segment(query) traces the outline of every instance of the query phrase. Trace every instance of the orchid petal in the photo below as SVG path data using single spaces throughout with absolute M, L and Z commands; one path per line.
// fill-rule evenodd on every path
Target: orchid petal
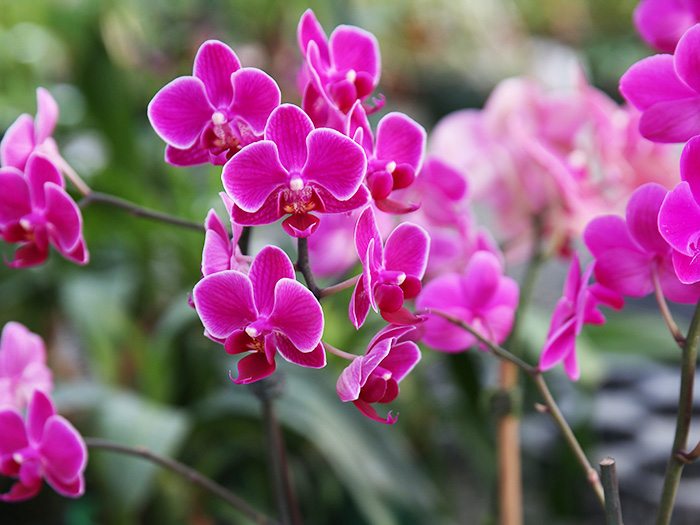
M 316 17 L 314 13 L 311 9 L 307 9 L 300 19 L 297 29 L 297 39 L 302 56 L 306 56 L 307 49 L 309 42 L 313 41 L 317 45 L 322 59 L 328 64 L 330 63 L 329 52 L 328 48 L 327 37 Z
M 41 486 L 40 482 L 31 486 L 27 486 L 19 482 L 13 484 L 9 492 L 4 494 L 0 494 L 0 500 L 7 502 L 17 502 L 29 499 L 35 496 L 40 490 Z
M 82 219 L 80 210 L 74 200 L 66 193 L 64 189 L 51 182 L 45 184 L 44 190 L 46 198 L 46 219 L 51 226 L 52 240 L 56 240 L 57 248 L 62 252 L 68 252 L 79 243 L 82 226 Z
M 169 83 L 160 90 L 149 103 L 147 113 L 152 126 L 158 135 L 168 144 L 180 149 L 187 149 L 194 145 L 203 130 L 209 122 L 216 108 L 212 106 L 207 97 L 206 88 L 201 79 L 194 77 L 179 77 Z
M 700 137 L 693 137 L 687 142 L 682 151 L 680 161 L 680 168 L 681 180 L 686 181 L 689 185 L 695 199 L 700 204 Z
M 35 390 L 30 401 L 27 412 L 27 432 L 30 443 L 38 445 L 42 441 L 42 437 L 45 431 L 46 424 L 49 419 L 56 414 L 53 404 L 49 397 L 43 392 L 39 390 Z
M 700 281 L 700 259 L 697 255 L 692 257 L 677 251 L 673 251 L 672 256 L 673 265 L 678 278 L 681 283 L 688 284 L 693 284 Z
M 429 254 L 430 238 L 427 232 L 420 226 L 410 223 L 402 223 L 394 229 L 387 239 L 384 249 L 384 265 L 387 270 L 397 270 L 416 277 L 422 279 L 426 269 Z
M 215 338 L 226 338 L 235 331 L 240 329 L 256 320 L 258 316 L 254 303 L 252 286 L 248 277 L 237 271 L 229 270 L 207 276 L 200 280 L 193 290 L 193 298 L 197 312 L 205 328 Z
M 392 112 L 383 117 L 378 124 L 376 135 L 376 158 L 394 161 L 398 164 L 405 163 L 413 167 L 416 172 L 421 168 L 426 139 L 426 131 L 422 126 L 409 117 L 402 113 Z
M 314 350 L 320 341 L 323 331 L 324 323 L 323 312 L 318 301 L 310 291 L 298 282 L 291 279 L 283 278 L 278 281 L 275 287 L 274 295 L 275 301 L 273 310 L 268 321 L 278 330 L 285 334 L 299 351 L 306 352 Z
M 388 370 L 392 373 L 392 378 L 399 382 L 412 371 L 421 358 L 421 354 L 417 345 L 410 341 L 406 341 L 393 344 L 388 356 L 383 359 L 380 364 L 381 367 Z
M 365 277 L 361 274 L 360 278 L 356 284 L 349 305 L 349 318 L 354 327 L 358 329 L 362 326 L 369 312 L 371 306 L 364 281 Z
M 307 114 L 298 107 L 291 104 L 283 104 L 271 113 L 265 129 L 265 138 L 274 142 L 277 146 L 280 161 L 286 170 L 294 174 L 301 173 L 303 167 L 307 160 L 307 138 L 314 128 L 313 124 Z
M 76 477 L 69 480 L 62 480 L 51 471 L 48 469 L 45 473 L 46 480 L 53 489 L 58 493 L 66 497 L 75 498 L 81 497 L 85 491 L 85 482 L 82 472 Z
M 695 255 L 698 241 L 698 225 L 700 225 L 700 206 L 694 198 L 688 182 L 682 181 L 674 189 L 667 194 L 660 208 L 658 221 L 660 234 L 676 250 L 690 256 Z
M 54 478 L 67 483 L 73 481 L 85 469 L 87 462 L 87 448 L 80 434 L 63 416 L 53 416 L 47 420 L 39 447 L 39 452 L 46 462 L 46 471 L 51 473 Z
M 654 183 L 648 183 L 638 188 L 629 199 L 626 209 L 626 220 L 631 236 L 646 250 L 653 253 L 666 254 L 670 248 L 659 232 L 658 221 L 658 213 L 667 191 L 662 185 Z
M 391 415 L 390 411 L 385 419 L 384 419 L 379 416 L 374 408 L 369 404 L 359 399 L 354 401 L 353 400 L 354 405 L 367 417 L 375 421 L 386 424 L 393 424 L 397 421 L 397 417 Z
M 349 70 L 369 73 L 373 80 L 374 85 L 378 82 L 381 69 L 381 63 L 379 47 L 376 37 L 369 32 L 355 26 L 339 25 L 332 33 L 329 40 L 330 60 L 331 66 L 340 71 Z
M 234 95 L 234 90 L 232 86 L 231 75 L 240 69 L 241 65 L 234 51 L 227 45 L 217 40 L 208 40 L 200 46 L 194 59 L 193 76 L 201 80 L 206 90 L 206 94 L 213 107 L 219 109 L 224 108 L 230 104 Z
M 27 114 L 21 114 L 15 121 L 6 131 L 0 143 L 0 164 L 4 167 L 13 167 L 23 171 L 27 161 L 35 146 L 34 137 L 34 122 L 31 116 Z
M 674 56 L 665 54 L 660 54 L 643 59 L 630 67 L 623 75 L 620 80 L 620 91 L 627 101 L 640 110 L 646 110 L 658 103 L 670 101 L 674 102 L 696 96 L 696 92 L 683 82 L 678 76 L 674 67 Z
M 59 108 L 53 96 L 45 89 L 40 86 L 37 90 L 37 111 L 36 118 L 34 122 L 35 144 L 39 145 L 52 135 L 58 120 L 59 112 Z
M 232 75 L 231 81 L 233 82 L 234 94 L 233 102 L 229 108 L 229 112 L 237 115 L 248 124 L 256 135 L 262 135 L 272 111 L 280 105 L 281 95 L 279 87 L 273 78 L 261 70 L 249 67 L 241 69 Z
M 265 378 L 269 376 L 275 371 L 276 365 L 275 361 L 269 362 L 264 353 L 257 352 L 242 358 L 238 363 L 238 378 L 234 379 L 230 376 L 231 380 L 237 384 L 248 384 Z
M 273 309 L 275 302 L 275 288 L 279 280 L 284 278 L 291 279 L 295 279 L 295 273 L 294 268 L 289 258 L 284 251 L 274 246 L 266 246 L 258 254 L 252 264 L 248 275 L 253 287 L 253 291 L 257 310 L 261 316 L 269 316 Z
M 2 435 L 2 439 L 0 439 L 0 456 L 11 455 L 29 445 L 28 438 L 24 422 L 20 414 L 14 409 L 6 408 L 0 411 L 0 435 Z
M 686 31 L 678 42 L 674 55 L 674 64 L 677 75 L 691 88 L 697 92 L 700 92 L 700 59 L 698 56 L 698 50 L 700 50 L 700 25 L 695 25 Z
M 382 242 L 380 233 L 377 226 L 373 208 L 367 207 L 361 214 L 357 221 L 354 234 L 355 244 L 358 256 L 363 261 L 367 255 L 369 243 L 373 240 L 375 245 L 381 250 Z
M 29 189 L 26 181 L 21 172 L 13 168 L 0 168 L 0 186 L 3 190 L 0 194 L 0 227 L 9 223 L 18 221 L 26 215 L 30 214 L 32 210 Z
M 210 159 L 209 152 L 205 149 L 203 149 L 199 143 L 196 141 L 193 145 L 186 149 L 182 149 L 167 145 L 165 149 L 165 161 L 173 166 L 184 167 L 208 163 Z
M 277 349 L 282 357 L 286 360 L 290 362 L 304 367 L 318 369 L 325 367 L 326 363 L 326 355 L 322 343 L 318 343 L 314 349 L 308 352 L 302 352 L 286 337 L 280 334 L 276 334 Z
M 684 142 L 697 135 L 700 130 L 698 126 L 700 119 L 700 97 L 697 93 L 695 97 L 658 103 L 647 109 L 641 117 L 639 130 L 644 137 L 655 142 L 669 143 L 678 142 Z

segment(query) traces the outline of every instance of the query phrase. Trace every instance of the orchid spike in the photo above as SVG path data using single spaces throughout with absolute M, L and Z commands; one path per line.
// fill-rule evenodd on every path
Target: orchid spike
M 366 158 L 361 148 L 352 140 L 336 131 L 327 128 L 315 129 L 309 117 L 298 107 L 290 104 L 282 104 L 271 114 L 265 129 L 265 140 L 246 147 L 224 166 L 222 177 L 223 186 L 233 201 L 232 217 L 235 222 L 244 225 L 257 225 L 271 223 L 286 215 L 291 215 L 283 221 L 283 229 L 293 237 L 309 237 L 315 230 L 321 220 L 310 212 L 331 213 L 344 213 L 365 205 L 368 199 L 368 191 L 361 185 L 366 169 Z
M 372 420 L 387 424 L 393 424 L 398 419 L 389 412 L 386 418 L 380 418 L 372 404 L 376 403 L 388 403 L 394 400 L 399 392 L 399 384 L 415 366 L 422 356 L 415 341 L 420 332 L 418 324 L 404 326 L 388 325 L 376 334 L 368 346 L 365 355 L 357 357 L 339 376 L 336 387 L 339 398 L 344 402 L 352 401 L 361 412 Z
M 64 496 L 75 498 L 82 496 L 85 488 L 84 473 L 87 462 L 87 450 L 84 440 L 75 428 L 64 418 L 56 413 L 53 404 L 47 395 L 40 390 L 35 390 L 29 404 L 25 422 L 17 410 L 13 408 L 0 409 L 0 474 L 17 479 L 8 492 L 0 495 L 0 500 L 8 502 L 23 501 L 36 495 L 41 488 L 43 478 L 57 492 Z
M 248 275 L 232 270 L 217 272 L 204 277 L 194 288 L 193 295 L 195 307 L 208 335 L 214 340 L 223 341 L 225 351 L 231 354 L 250 353 L 238 362 L 238 379 L 231 379 L 238 384 L 245 384 L 268 377 L 275 371 L 275 355 L 277 351 L 288 361 L 307 367 L 322 368 L 326 363 L 324 350 L 320 342 L 324 325 L 323 314 L 320 304 L 309 290 L 295 280 L 294 268 L 287 255 L 277 247 L 267 246 L 257 255 L 250 268 Z
M 268 116 L 280 103 L 280 91 L 275 81 L 267 74 L 256 68 L 242 68 L 236 55 L 230 47 L 218 40 L 208 40 L 201 45 L 194 59 L 193 75 L 178 77 L 162 88 L 148 104 L 148 117 L 155 131 L 167 144 L 165 158 L 168 163 L 177 166 L 187 166 L 209 162 L 215 165 L 222 165 L 243 147 L 261 139 Z
M 421 281 L 426 269 L 430 243 L 430 239 L 426 231 L 419 226 L 409 223 L 403 223 L 396 227 L 383 245 L 372 207 L 367 207 L 359 217 L 355 231 L 355 244 L 359 258 L 363 265 L 363 272 L 355 287 L 349 307 L 349 318 L 357 330 L 363 324 L 369 312 L 370 307 L 377 311 L 381 311 L 384 318 L 391 322 L 400 320 L 416 322 L 412 316 L 401 315 L 404 300 L 414 298 L 421 292 Z
M 89 257 L 82 232 L 82 215 L 76 203 L 65 191 L 65 183 L 62 176 L 54 164 L 45 156 L 34 152 L 27 161 L 25 174 L 14 167 L 0 167 L 0 186 L 3 190 L 0 194 L 0 236 L 8 243 L 20 243 L 20 247 L 15 253 L 14 260 L 7 265 L 15 268 L 33 266 L 43 263 L 47 257 L 49 244 L 53 245 L 64 257 L 79 264 L 87 264 Z

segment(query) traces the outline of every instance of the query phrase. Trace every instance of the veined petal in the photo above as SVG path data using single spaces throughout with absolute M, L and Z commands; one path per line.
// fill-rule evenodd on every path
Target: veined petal
M 594 269 L 596 281 L 608 288 L 628 297 L 641 297 L 645 296 L 653 291 L 653 283 L 651 273 L 651 260 L 648 254 L 638 251 L 631 251 L 622 247 L 608 250 L 596 258 L 596 264 Z
M 52 476 L 61 481 L 68 483 L 76 479 L 85 469 L 87 462 L 87 448 L 80 434 L 63 416 L 52 416 L 46 423 L 39 449 L 40 454 L 45 461 L 45 468 Z
M 647 183 L 636 190 L 629 199 L 626 209 L 626 215 L 627 225 L 632 236 L 648 252 L 666 254 L 670 248 L 659 232 L 658 221 L 659 210 L 667 192 L 666 188 L 656 183 Z
M 646 138 L 655 142 L 669 143 L 680 142 L 685 142 L 700 132 L 700 95 L 696 94 L 693 98 L 660 102 L 647 109 L 642 115 L 640 121 L 640 133 Z
M 349 401 L 353 401 L 359 398 L 361 387 L 362 356 L 358 356 L 341 373 L 337 381 L 336 388 L 337 393 L 341 401 L 345 402 Z
M 282 165 L 289 173 L 299 174 L 307 160 L 307 137 L 314 128 L 313 124 L 307 114 L 300 108 L 291 104 L 282 104 L 271 113 L 265 129 L 265 139 L 275 143 L 279 152 L 279 158 Z
M 50 231 L 51 237 L 60 252 L 70 252 L 76 245 L 80 239 L 82 224 L 82 219 L 80 210 L 75 202 L 65 191 L 64 189 L 51 182 L 45 184 L 44 190 L 46 198 L 46 219 L 51 227 Z
M 313 351 L 319 343 L 323 333 L 324 323 L 323 312 L 318 301 L 310 291 L 298 282 L 291 279 L 283 278 L 278 281 L 275 287 L 274 295 L 275 301 L 273 310 L 269 318 L 270 323 L 289 338 L 296 348 L 303 352 Z
M 681 79 L 691 88 L 697 92 L 700 91 L 700 25 L 695 25 L 686 31 L 678 42 L 674 55 L 674 64 L 676 72 Z
M 197 312 L 205 328 L 214 338 L 226 338 L 235 331 L 244 327 L 257 319 L 258 315 L 254 302 L 252 286 L 248 277 L 239 272 L 231 270 L 220 272 L 205 277 L 194 287 L 193 298 Z
M 380 233 L 377 226 L 375 217 L 372 207 L 367 207 L 361 214 L 357 221 L 354 234 L 355 244 L 358 256 L 362 262 L 365 259 L 370 241 L 374 240 L 374 244 L 379 247 L 380 254 L 382 254 L 382 242 Z
M 58 169 L 48 158 L 40 154 L 32 154 L 27 162 L 25 174 L 28 182 L 32 205 L 34 209 L 42 209 L 46 206 L 45 197 L 45 189 L 47 183 L 53 183 L 60 188 L 65 188 L 63 178 Z
M 583 240 L 592 255 L 597 259 L 603 255 L 606 251 L 614 249 L 623 249 L 634 252 L 638 252 L 642 249 L 633 239 L 630 234 L 626 223 L 624 219 L 616 215 L 606 215 L 596 217 L 588 223 L 583 234 Z
M 392 372 L 392 377 L 395 381 L 399 382 L 414 368 L 421 358 L 421 354 L 417 345 L 414 342 L 408 341 L 393 344 L 388 356 L 381 361 L 380 366 Z
M 679 280 L 673 265 L 672 257 L 666 257 L 657 267 L 660 284 L 665 297 L 672 301 L 684 304 L 693 304 L 697 303 L 700 297 L 700 284 L 696 283 L 688 285 L 683 283 Z
M 688 182 L 682 181 L 672 190 L 666 196 L 660 208 L 658 221 L 660 234 L 674 249 L 689 256 L 695 255 L 700 234 L 700 207 L 694 198 Z
M 383 117 L 378 124 L 376 136 L 376 158 L 394 161 L 398 164 L 406 163 L 413 167 L 417 173 L 422 165 L 426 139 L 426 131 L 421 125 L 403 113 L 393 112 Z
M 307 9 L 300 19 L 297 29 L 297 39 L 301 53 L 305 58 L 309 42 L 314 41 L 318 47 L 321 59 L 329 65 L 330 61 L 327 39 L 326 35 L 311 9 Z
M 279 210 L 280 193 L 271 193 L 268 197 L 258 211 L 250 213 L 243 210 L 236 205 L 231 208 L 231 218 L 238 224 L 244 226 L 253 226 L 273 223 L 281 217 Z
M 544 371 L 551 369 L 558 363 L 566 358 L 568 354 L 575 352 L 575 341 L 576 337 L 575 328 L 575 318 L 572 318 L 560 326 L 548 337 L 542 352 L 539 364 L 539 368 Z
M 660 102 L 671 101 L 676 101 L 696 96 L 696 92 L 683 82 L 678 76 L 675 69 L 673 55 L 659 54 L 641 60 L 630 67 L 620 80 L 620 91 L 627 101 L 637 108 L 643 111 Z
M 326 363 L 326 354 L 321 342 L 311 352 L 301 352 L 287 337 L 280 334 L 275 334 L 277 349 L 280 354 L 285 360 L 304 367 L 317 369 L 325 367 Z
M 427 232 L 420 226 L 410 223 L 402 223 L 394 229 L 387 239 L 384 249 L 384 267 L 388 270 L 396 270 L 422 279 L 426 268 L 429 254 L 430 238 Z
M 184 149 L 180 149 L 167 144 L 165 150 L 165 161 L 173 166 L 184 167 L 208 163 L 210 158 L 208 151 L 202 148 L 199 142 L 195 142 L 191 147 Z
M 347 213 L 362 207 L 366 205 L 370 200 L 370 193 L 364 185 L 360 185 L 357 192 L 349 199 L 343 200 L 336 199 L 330 192 L 321 187 L 315 187 L 314 189 L 324 205 L 324 213 L 332 214 L 337 213 Z
M 208 100 L 205 85 L 199 78 L 186 76 L 177 78 L 169 83 L 160 90 L 149 103 L 147 113 L 152 126 L 158 135 L 168 144 L 180 149 L 187 149 L 193 146 L 216 110 Z
M 358 329 L 362 326 L 369 312 L 371 306 L 364 281 L 364 273 L 356 284 L 349 305 L 349 318 L 354 327 Z
M 234 95 L 233 101 L 228 112 L 234 114 L 245 120 L 250 126 L 256 135 L 262 135 L 269 117 L 273 110 L 280 105 L 281 95 L 280 90 L 275 80 L 262 70 L 255 68 L 243 68 L 234 73 L 231 79 L 233 83 Z
M 13 222 L 17 221 L 26 215 L 30 214 L 32 210 L 28 185 L 26 180 L 20 171 L 15 168 L 9 167 L 4 168 L 0 168 L 0 186 L 2 190 L 0 193 L 0 227 Z
M 681 283 L 688 284 L 693 284 L 700 281 L 700 258 L 697 256 L 689 256 L 677 251 L 673 251 L 672 256 L 673 265 L 676 272 L 677 276 Z
M 362 148 L 352 140 L 339 132 L 328 128 L 321 128 L 311 132 L 307 138 L 308 158 L 302 172 L 303 178 L 309 182 L 314 182 L 326 189 L 336 198 L 340 200 L 350 199 L 358 190 L 366 173 L 367 160 Z
M 231 269 L 231 255 L 230 251 L 231 245 L 229 240 L 223 237 L 216 231 L 210 229 L 206 231 L 202 257 L 201 271 L 203 276 Z
M 194 59 L 193 76 L 201 80 L 206 90 L 207 98 L 215 108 L 225 108 L 231 103 L 234 93 L 231 79 L 231 75 L 242 67 L 234 51 L 229 46 L 218 40 L 208 40 L 200 46 Z
M 265 140 L 247 146 L 234 155 L 224 167 L 222 173 L 222 180 L 224 188 L 236 205 L 246 212 L 250 213 L 257 212 L 275 191 L 287 185 L 290 176 L 280 162 L 277 147 L 273 141 Z
M 3 167 L 13 167 L 23 171 L 25 167 L 27 160 L 35 146 L 34 137 L 34 122 L 31 116 L 27 114 L 21 114 L 15 121 L 6 131 L 0 143 L 0 164 Z
M 35 144 L 39 145 L 52 135 L 58 120 L 59 113 L 59 109 L 55 100 L 45 88 L 39 87 L 37 90 L 37 111 L 36 118 L 34 122 Z
M 250 268 L 248 276 L 252 284 L 255 303 L 257 310 L 261 316 L 269 316 L 273 309 L 275 302 L 275 289 L 279 280 L 285 278 L 295 280 L 295 273 L 294 268 L 289 258 L 284 251 L 275 246 L 265 246 L 255 258 Z
M 371 33 L 355 26 L 339 25 L 332 33 L 329 40 L 330 60 L 332 66 L 339 71 L 350 70 L 369 73 L 372 78 L 374 86 L 378 83 L 381 69 L 381 60 L 378 42 L 375 36 Z

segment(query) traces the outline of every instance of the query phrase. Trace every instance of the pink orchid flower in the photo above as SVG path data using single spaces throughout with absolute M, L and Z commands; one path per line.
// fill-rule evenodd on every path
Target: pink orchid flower
M 232 217 L 235 222 L 244 225 L 256 225 L 272 223 L 285 215 L 292 215 L 283 221 L 283 229 L 292 237 L 309 237 L 315 230 L 321 220 L 310 212 L 331 213 L 349 212 L 366 204 L 369 194 L 362 184 L 367 162 L 363 151 L 355 142 L 338 132 L 327 128 L 315 129 L 309 117 L 299 107 L 284 103 L 271 114 L 264 131 L 265 140 L 249 145 L 232 158 L 223 168 L 222 179 L 224 188 L 233 201 Z
M 316 126 L 326 126 L 340 130 L 345 117 L 357 101 L 365 101 L 380 82 L 381 60 L 378 43 L 374 35 L 358 27 L 343 25 L 337 27 L 328 39 L 312 10 L 308 9 L 301 17 L 297 31 L 297 36 L 300 49 L 305 61 L 299 76 L 298 82 L 303 98 L 302 107 L 310 116 Z M 383 102 L 379 102 L 373 111 L 383 106 Z
M 634 11 L 633 18 L 635 26 L 640 35 L 648 44 L 665 53 L 673 53 L 679 40 L 688 29 L 700 21 L 700 1 L 696 0 L 641 0 Z
M 204 277 L 194 288 L 193 295 L 196 310 L 208 334 L 214 339 L 223 341 L 226 352 L 231 354 L 250 353 L 238 362 L 239 377 L 233 381 L 238 384 L 245 384 L 268 377 L 275 371 L 275 355 L 278 351 L 287 360 L 305 367 L 322 368 L 326 363 L 324 350 L 320 342 L 324 325 L 323 314 L 320 304 L 309 290 L 295 280 L 294 267 L 286 254 L 276 246 L 266 246 L 257 256 L 251 265 L 248 275 L 233 270 L 217 272 Z
M 673 267 L 672 256 L 673 250 L 660 234 L 658 225 L 659 211 L 668 191 L 656 183 L 648 183 L 635 190 L 627 205 L 626 218 L 613 215 L 600 216 L 591 221 L 584 232 L 584 241 L 595 259 L 594 275 L 597 282 L 620 295 L 632 297 L 642 297 L 654 291 L 654 280 L 658 279 L 663 295 L 673 301 L 684 303 L 696 303 L 700 297 L 700 285 L 687 285 L 680 282 Z
M 56 413 L 54 406 L 48 396 L 40 390 L 35 390 L 29 405 L 25 422 L 17 410 L 8 408 L 0 410 L 0 474 L 18 479 L 7 493 L 0 495 L 0 500 L 8 502 L 22 501 L 33 497 L 40 491 L 43 478 L 61 495 L 73 498 L 81 497 L 84 492 L 84 472 L 87 462 L 87 450 L 84 440 L 75 428 L 64 418 Z
M 267 74 L 256 68 L 242 68 L 236 54 L 225 44 L 216 40 L 208 40 L 201 45 L 195 57 L 192 76 L 183 76 L 175 79 L 161 89 L 148 104 L 148 117 L 155 131 L 167 143 L 165 161 L 175 166 L 187 166 L 209 162 L 215 165 L 222 165 L 243 147 L 260 139 L 268 117 L 280 102 L 280 91 L 275 81 Z
M 503 266 L 501 260 L 491 252 L 478 251 L 470 259 L 463 274 L 451 273 L 441 275 L 429 282 L 418 297 L 416 303 L 416 310 L 429 310 L 433 308 L 446 312 L 466 322 L 485 338 L 496 343 L 502 343 L 511 331 L 519 297 L 519 289 L 517 283 L 510 277 L 503 275 Z M 438 315 L 431 315 L 425 323 L 425 332 L 422 339 L 424 343 L 438 350 L 448 352 L 460 352 L 468 349 L 477 342 L 475 336 Z
M 232 231 L 230 236 L 224 224 L 212 208 L 205 219 L 205 227 L 206 231 L 202 257 L 201 271 L 203 277 L 222 271 L 231 270 L 247 273 L 249 268 L 248 258 L 243 255 L 238 244 L 244 227 L 230 220 Z M 225 204 L 227 211 L 231 212 L 233 204 L 226 194 L 222 192 L 221 197 Z
M 366 416 L 375 421 L 392 425 L 397 419 L 389 412 L 386 418 L 381 418 L 370 404 L 377 403 L 388 403 L 394 400 L 399 392 L 399 384 L 420 360 L 421 354 L 414 340 L 419 331 L 415 325 L 388 325 L 376 334 L 369 344 L 365 355 L 357 357 L 339 376 L 336 387 L 339 398 L 344 402 L 351 401 Z
M 404 300 L 414 298 L 421 292 L 421 280 L 425 272 L 429 250 L 430 239 L 426 231 L 419 226 L 409 223 L 403 223 L 396 227 L 383 245 L 372 207 L 367 207 L 359 217 L 355 231 L 355 244 L 358 255 L 363 265 L 363 272 L 355 287 L 349 307 L 349 316 L 352 323 L 357 329 L 364 323 L 371 307 L 376 311 L 381 311 L 384 318 L 390 322 L 398 321 Z
M 557 303 L 553 312 L 549 332 L 541 354 L 539 368 L 544 371 L 551 369 L 559 362 L 563 362 L 565 372 L 572 381 L 577 381 L 581 375 L 575 350 L 576 338 L 580 333 L 584 324 L 602 325 L 606 321 L 604 316 L 597 308 L 602 303 L 613 308 L 621 308 L 624 303 L 620 297 L 598 284 L 588 285 L 595 263 L 590 263 L 582 275 L 577 253 L 574 254 L 564 288 L 564 293 Z
M 674 55 L 660 54 L 643 59 L 630 67 L 620 80 L 620 91 L 627 101 L 643 112 L 640 122 L 640 133 L 648 139 L 657 142 L 683 142 L 700 133 L 700 70 L 697 66 L 697 56 L 700 51 L 700 24 L 696 24 L 687 31 L 679 41 Z
M 356 139 L 363 148 L 368 160 L 366 183 L 377 208 L 387 213 L 400 214 L 413 212 L 420 206 L 413 204 L 405 204 L 389 198 L 393 191 L 409 187 L 413 182 L 422 165 L 426 139 L 425 128 L 403 113 L 393 112 L 386 115 L 377 124 L 376 140 L 373 136 L 365 110 L 358 101 L 352 109 L 348 121 L 349 129 L 347 135 Z
M 12 267 L 26 267 L 41 264 L 47 257 L 49 244 L 53 245 L 64 257 L 79 264 L 86 264 L 89 258 L 82 232 L 82 218 L 80 210 L 75 202 L 65 191 L 65 183 L 61 174 L 51 161 L 38 153 L 33 153 L 27 162 L 24 174 L 15 167 L 0 167 L 0 186 L 3 190 L 0 194 L 0 234 L 5 241 L 11 243 L 20 243 L 20 247 L 15 253 L 14 260 L 7 264 Z
M 35 119 L 27 114 L 21 114 L 8 129 L 0 142 L 0 166 L 5 167 L 12 167 L 23 172 L 30 156 L 34 151 L 39 152 L 50 158 L 58 153 L 58 148 L 54 140 L 51 136 L 58 120 L 59 109 L 55 100 L 47 90 L 40 87 L 37 91 L 37 113 Z
M 685 146 L 681 155 L 680 166 L 682 181 L 671 191 L 666 196 L 659 211 L 658 224 L 660 234 L 673 249 L 672 259 L 674 268 L 680 282 L 687 284 L 700 282 L 700 137 L 692 137 Z
M 34 390 L 40 390 L 49 395 L 53 388 L 52 373 L 46 365 L 46 351 L 43 340 L 20 323 L 14 322 L 8 322 L 3 328 L 0 340 L 0 407 L 13 407 L 19 410 L 24 410 L 28 404 Z

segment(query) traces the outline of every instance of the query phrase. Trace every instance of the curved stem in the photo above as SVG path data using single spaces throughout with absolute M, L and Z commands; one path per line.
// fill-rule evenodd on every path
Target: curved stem
M 318 300 L 321 296 L 321 290 L 316 283 L 309 263 L 308 242 L 308 238 L 298 238 L 298 256 L 296 266 L 297 271 L 301 272 L 305 280 L 307 287 L 314 295 Z
M 177 473 L 192 483 L 219 497 L 244 514 L 255 523 L 263 525 L 272 525 L 276 523 L 265 515 L 252 507 L 241 498 L 225 488 L 191 468 L 171 458 L 159 455 L 143 447 L 133 447 L 97 438 L 85 438 L 85 442 L 88 448 L 105 450 L 143 458 Z
M 654 289 L 654 293 L 662 315 L 674 339 L 682 349 L 685 344 L 686 340 L 674 320 L 664 296 L 661 287 L 657 271 L 655 267 L 652 270 L 652 278 Z
M 682 350 L 681 375 L 681 382 L 675 435 L 672 449 L 667 466 L 662 493 L 657 516 L 656 525 L 666 525 L 670 522 L 682 471 L 687 461 L 683 456 L 687 441 L 691 419 L 695 370 L 700 340 L 700 303 L 697 304 L 685 344 Z
M 331 353 L 335 355 L 349 360 L 353 360 L 360 356 L 352 354 L 336 348 L 322 340 L 322 343 L 326 352 Z
M 189 229 L 205 232 L 205 228 L 203 224 L 187 220 L 143 207 L 121 198 L 107 194 L 95 191 L 90 191 L 78 204 L 81 209 L 93 203 L 101 203 L 128 211 L 132 215 L 151 219 Z
M 331 286 L 321 289 L 319 294 L 321 298 L 332 295 L 355 285 L 360 279 L 361 275 L 356 275 L 356 276 Z
M 539 368 L 531 366 L 507 350 L 484 338 L 469 325 L 460 319 L 446 312 L 431 308 L 431 313 L 438 315 L 459 326 L 473 335 L 495 355 L 514 364 L 530 376 L 541 395 L 547 408 L 547 412 L 561 432 L 565 440 L 575 455 L 579 463 L 584 470 L 588 480 L 601 504 L 605 506 L 605 499 L 602 486 L 597 471 L 592 467 L 569 425 L 561 412 L 546 383 Z

